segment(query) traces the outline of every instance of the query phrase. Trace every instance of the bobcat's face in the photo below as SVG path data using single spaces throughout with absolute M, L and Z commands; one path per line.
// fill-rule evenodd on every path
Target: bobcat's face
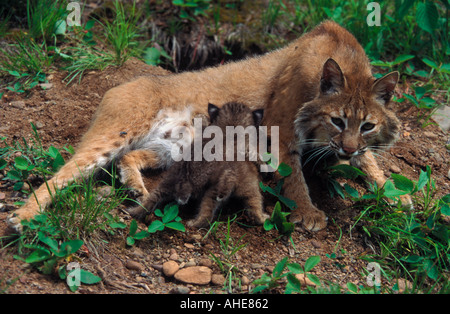
M 394 114 L 384 107 L 389 101 L 398 79 L 398 73 L 394 72 L 372 83 L 363 81 L 356 90 L 347 87 L 345 78 L 336 62 L 329 58 L 324 67 L 319 95 L 313 100 L 305 104 L 298 112 L 295 122 L 295 128 L 301 150 L 314 149 L 310 156 L 320 158 L 335 154 L 338 158 L 347 160 L 363 154 L 369 149 L 375 150 L 387 148 L 396 138 L 399 127 L 399 123 Z

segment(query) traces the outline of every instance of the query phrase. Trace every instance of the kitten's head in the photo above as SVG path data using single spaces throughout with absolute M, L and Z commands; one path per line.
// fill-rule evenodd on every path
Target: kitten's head
M 311 148 L 323 148 L 322 152 L 330 154 L 332 151 L 339 159 L 348 159 L 365 153 L 367 149 L 377 150 L 386 148 L 396 140 L 399 127 L 399 122 L 394 113 L 386 108 L 392 96 L 399 77 L 399 72 L 392 72 L 381 78 L 376 80 L 372 78 L 356 82 L 346 78 L 338 64 L 332 59 L 328 59 L 324 65 L 320 82 L 319 92 L 316 98 L 304 105 L 297 114 L 295 122 L 295 129 L 300 145 L 300 150 Z
M 250 126 L 254 126 L 258 127 L 260 125 L 263 115 L 263 109 L 260 109 L 252 111 L 249 107 L 241 103 L 234 102 L 230 102 L 225 104 L 220 108 L 210 103 L 208 106 L 208 112 L 210 119 L 211 124 L 224 128 L 227 126 L 243 126 L 244 128 Z

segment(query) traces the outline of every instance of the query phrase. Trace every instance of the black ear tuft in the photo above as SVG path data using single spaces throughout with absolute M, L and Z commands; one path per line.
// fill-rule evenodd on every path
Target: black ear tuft
M 377 101 L 383 105 L 385 105 L 390 101 L 395 89 L 397 83 L 399 79 L 399 72 L 394 71 L 375 81 L 372 87 L 372 91 Z
M 208 113 L 210 118 L 210 122 L 214 122 L 217 117 L 219 113 L 220 109 L 220 108 L 213 104 L 209 103 L 208 106 Z
M 254 121 L 255 126 L 259 126 L 261 124 L 263 116 L 264 110 L 262 109 L 257 109 L 259 110 L 254 110 L 252 113 Z
M 321 94 L 327 95 L 337 93 L 343 89 L 345 85 L 345 79 L 340 67 L 339 66 L 336 61 L 330 58 L 324 63 L 322 75 L 320 82 L 320 90 Z

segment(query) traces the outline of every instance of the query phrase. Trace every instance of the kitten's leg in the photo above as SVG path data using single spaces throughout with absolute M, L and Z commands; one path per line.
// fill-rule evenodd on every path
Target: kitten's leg
M 371 151 L 367 151 L 362 155 L 355 158 L 351 159 L 351 164 L 361 169 L 367 175 L 370 182 L 376 182 L 377 186 L 381 188 L 385 183 L 387 179 L 383 171 L 379 167 L 377 162 L 374 156 Z M 412 202 L 410 195 L 402 195 L 400 197 L 402 204 L 407 207 L 412 207 Z
M 120 173 L 120 178 L 121 182 L 131 188 L 136 194 L 136 196 L 145 196 L 149 193 L 144 184 L 141 172 L 140 171 L 144 169 L 155 168 L 159 168 L 159 163 L 160 161 L 156 153 L 152 151 L 144 150 L 133 150 L 123 156 L 119 161 L 118 166 Z
M 216 209 L 220 203 L 216 200 L 217 196 L 216 190 L 214 187 L 210 187 L 205 193 L 201 201 L 199 211 L 195 218 L 187 222 L 188 226 L 197 228 L 208 227 L 209 223 L 213 220 L 214 213 Z
M 255 224 L 263 224 L 267 218 L 271 218 L 268 214 L 264 212 L 263 199 L 259 185 L 259 179 L 257 175 L 255 176 L 251 176 L 241 184 L 238 185 L 235 191 L 236 196 L 240 196 L 246 199 L 248 207 L 248 211 Z
M 285 178 L 283 189 L 284 189 L 284 196 L 296 202 L 297 208 L 290 214 L 290 221 L 296 223 L 301 223 L 307 229 L 311 231 L 318 231 L 326 227 L 327 223 L 327 218 L 323 211 L 316 208 L 312 203 L 306 182 L 303 174 L 299 154 L 294 152 L 289 152 L 288 147 L 280 147 L 280 161 L 285 163 L 292 167 L 292 174 Z

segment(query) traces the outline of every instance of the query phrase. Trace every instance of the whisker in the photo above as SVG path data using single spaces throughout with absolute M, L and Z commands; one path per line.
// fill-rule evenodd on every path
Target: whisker
M 325 151 L 329 149 L 329 146 L 320 146 L 322 147 L 315 148 L 307 152 L 306 154 L 310 154 L 307 159 L 304 163 L 303 166 L 307 165 L 308 163 L 316 157 L 320 155 Z
M 314 171 L 317 165 L 321 159 L 326 159 L 329 155 L 335 153 L 330 149 L 326 149 L 323 153 L 317 160 L 314 165 L 312 169 Z

